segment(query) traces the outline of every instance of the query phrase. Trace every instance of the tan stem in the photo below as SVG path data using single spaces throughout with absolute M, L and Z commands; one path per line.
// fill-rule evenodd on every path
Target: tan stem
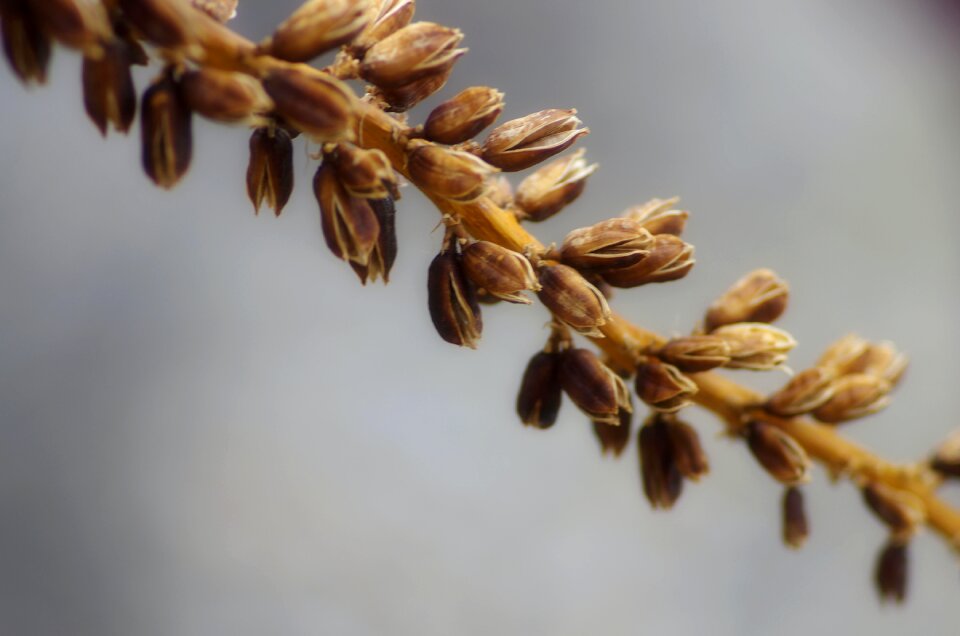
M 798 418 L 785 419 L 773 416 L 757 408 L 763 401 L 763 396 L 717 373 L 709 372 L 692 375 L 699 388 L 695 402 L 718 415 L 731 432 L 736 432 L 749 419 L 759 419 L 781 428 L 803 446 L 810 456 L 820 462 L 836 477 L 845 477 L 859 484 L 874 480 L 913 493 L 926 506 L 926 523 L 956 548 L 960 548 L 960 512 L 937 496 L 938 477 L 928 468 L 919 464 L 901 465 L 890 462 L 847 440 L 833 427 Z M 456 202 L 436 196 L 425 185 L 415 183 L 442 213 L 459 220 L 474 238 L 490 241 L 520 252 L 526 249 L 543 250 L 544 246 L 519 223 L 513 214 L 498 207 L 489 198 L 483 197 L 468 203 Z M 299 65 L 294 65 L 257 53 L 253 44 L 218 24 L 216 29 L 186 54 L 198 64 L 260 76 L 269 69 L 288 65 L 312 72 L 322 72 Z M 355 141 L 361 146 L 383 150 L 398 172 L 410 179 L 406 166 L 407 128 L 396 119 L 372 104 L 356 98 L 355 103 L 356 118 Z M 615 366 L 626 370 L 634 367 L 643 349 L 664 342 L 661 336 L 633 324 L 615 313 L 609 323 L 601 328 L 605 338 L 593 339 Z

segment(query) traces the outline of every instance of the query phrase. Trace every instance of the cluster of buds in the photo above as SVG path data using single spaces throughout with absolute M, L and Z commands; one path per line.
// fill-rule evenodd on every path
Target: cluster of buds
M 771 325 L 787 308 L 787 284 L 767 268 L 748 273 L 708 307 L 700 324 L 688 335 L 639 343 L 628 337 L 607 303 L 611 288 L 630 288 L 682 279 L 694 265 L 694 248 L 681 238 L 690 214 L 677 208 L 678 199 L 652 199 L 613 218 L 570 231 L 559 246 L 543 247 L 518 224 L 548 220 L 580 197 L 597 166 L 588 162 L 582 149 L 557 157 L 590 132 L 571 109 L 546 109 L 499 124 L 481 142 L 474 139 L 495 122 L 505 108 L 503 93 L 487 86 L 470 86 L 432 109 L 422 125 L 409 125 L 403 113 L 441 89 L 465 50 L 461 31 L 431 22 L 414 22 L 414 0 L 308 0 L 268 36 L 255 45 L 223 25 L 236 11 L 238 0 L 0 0 L 0 34 L 6 59 L 23 83 L 44 83 L 54 43 L 74 49 L 83 56 L 82 81 L 86 111 L 101 133 L 129 131 L 137 115 L 138 97 L 131 68 L 150 62 L 144 44 L 156 50 L 164 66 L 139 100 L 143 168 L 152 181 L 166 189 L 182 180 L 191 162 L 193 116 L 251 130 L 246 188 L 256 213 L 264 205 L 281 214 L 294 189 L 293 143 L 300 135 L 318 145 L 321 161 L 312 180 L 324 237 L 333 255 L 349 264 L 363 282 L 388 279 L 397 253 L 395 210 L 401 175 L 427 194 L 443 213 L 447 227 L 441 248 L 427 270 L 429 314 L 440 337 L 455 345 L 476 348 L 482 333 L 481 303 L 531 304 L 535 296 L 552 315 L 552 330 L 545 346 L 529 360 L 515 405 L 523 424 L 545 430 L 556 423 L 564 394 L 589 418 L 602 453 L 620 457 L 630 442 L 635 404 L 628 384 L 650 412 L 636 435 L 643 491 L 653 508 L 670 509 L 678 500 L 685 480 L 696 481 L 710 469 L 697 432 L 677 414 L 695 401 L 711 406 L 703 378 L 716 369 L 764 371 L 782 367 L 796 343 L 790 334 Z M 732 431 L 769 475 L 784 486 L 782 534 L 787 546 L 800 547 L 810 532 L 801 485 L 809 479 L 811 461 L 805 449 L 788 431 L 792 419 L 808 415 L 829 426 L 858 419 L 883 409 L 906 367 L 906 358 L 890 345 L 848 336 L 831 345 L 813 367 L 798 372 L 782 389 L 725 414 Z M 891 532 L 876 564 L 875 579 L 883 598 L 904 599 L 908 542 L 929 515 L 923 499 L 908 486 L 852 471 L 868 507 Z M 946 441 L 922 467 L 934 476 L 960 477 L 960 436 Z M 574 346 L 574 334 L 594 339 L 611 355 L 603 359 L 589 348 Z M 305 64 L 336 50 L 332 65 L 320 70 Z M 506 174 L 540 165 L 514 188 Z M 365 97 L 358 97 L 344 79 L 365 81 Z

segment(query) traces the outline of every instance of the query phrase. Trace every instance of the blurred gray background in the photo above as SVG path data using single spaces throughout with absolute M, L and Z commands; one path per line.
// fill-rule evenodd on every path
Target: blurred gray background
M 439 243 L 434 210 L 409 188 L 399 209 L 400 254 L 390 287 L 361 288 L 351 270 L 326 252 L 309 183 L 315 163 L 298 146 L 297 191 L 282 219 L 253 215 L 244 192 L 246 132 L 197 122 L 194 164 L 188 178 L 170 194 L 153 188 L 140 171 L 137 137 L 101 139 L 82 111 L 77 56 L 58 49 L 48 88 L 24 90 L 3 64 L 0 84 L 0 633 L 13 635 L 410 634 L 955 634 L 960 620 L 960 567 L 940 539 L 924 532 L 912 546 L 910 601 L 903 607 L 880 607 L 870 581 L 874 556 L 885 535 L 849 484 L 831 485 L 821 470 L 807 491 L 814 534 L 800 554 L 780 546 L 777 488 L 707 413 L 690 413 L 710 452 L 714 471 L 704 483 L 689 486 L 674 512 L 653 513 L 642 498 L 633 446 L 619 462 L 601 458 L 587 423 L 569 403 L 553 431 L 524 430 L 512 411 L 519 374 L 546 334 L 543 308 L 506 306 L 487 309 L 481 350 L 457 350 L 435 336 L 426 311 L 425 269 Z M 576 206 L 535 230 L 549 241 L 654 196 L 682 195 L 699 264 L 685 281 L 618 294 L 616 308 L 663 332 L 683 333 L 716 294 L 752 267 L 771 266 L 792 283 L 794 303 L 782 323 L 800 342 L 791 366 L 809 365 L 827 343 L 849 331 L 898 342 L 914 363 L 892 408 L 845 431 L 896 460 L 918 458 L 958 423 L 960 366 L 958 325 L 960 114 L 958 25 L 931 0 L 648 2 L 545 0 L 466 2 L 419 0 L 418 17 L 463 28 L 470 49 L 442 96 L 481 83 L 506 91 L 506 119 L 546 107 L 576 107 L 593 132 L 584 145 L 601 168 Z M 261 38 L 299 3 L 243 0 L 235 28 Z M 769 389 L 785 379 L 745 374 L 744 380 Z

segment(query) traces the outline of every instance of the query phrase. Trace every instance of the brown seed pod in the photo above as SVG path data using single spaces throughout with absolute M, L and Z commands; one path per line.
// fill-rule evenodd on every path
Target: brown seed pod
M 256 213 L 264 203 L 274 211 L 276 216 L 280 215 L 293 191 L 294 178 L 293 171 L 293 150 L 290 136 L 284 129 L 277 126 L 255 128 L 249 141 L 250 157 L 246 174 L 247 191 Z
M 375 87 L 369 92 L 374 96 L 378 97 L 385 105 L 385 111 L 400 113 L 407 111 L 445 87 L 453 68 L 448 68 L 403 85 L 389 88 Z
M 881 602 L 894 601 L 901 604 L 906 598 L 908 578 L 908 544 L 892 538 L 882 549 L 878 554 L 874 572 L 874 580 Z
M 257 80 L 243 74 L 202 68 L 188 71 L 181 76 L 181 88 L 183 97 L 189 109 L 210 120 L 226 123 L 249 123 L 255 121 L 254 117 L 272 110 L 273 104 Z
M 809 526 L 803 494 L 802 490 L 794 486 L 785 488 L 782 504 L 782 535 L 784 543 L 790 548 L 799 549 L 806 541 L 809 535 Z
M 334 162 L 339 180 L 351 195 L 362 198 L 381 199 L 389 197 L 396 198 L 398 191 L 397 176 L 384 152 L 377 149 L 365 149 L 348 142 L 340 142 L 330 159 Z
M 683 485 L 683 477 L 676 463 L 673 445 L 670 439 L 667 422 L 661 418 L 654 416 L 640 428 L 638 436 L 638 447 L 642 481 L 645 495 L 653 509 L 671 509 L 682 493 Z
M 85 57 L 83 61 L 82 78 L 85 109 L 88 115 L 98 128 L 102 135 L 106 136 L 109 125 L 113 125 L 116 130 L 122 133 L 127 133 L 136 115 L 137 96 L 131 72 L 132 59 L 127 44 L 120 40 L 115 40 L 104 46 L 102 54 L 99 58 Z
M 698 433 L 692 426 L 680 420 L 662 418 L 665 422 L 673 452 L 674 461 L 679 472 L 686 478 L 696 482 L 709 472 L 709 462 L 706 454 L 702 447 Z
M 619 414 L 621 410 L 631 411 L 629 393 L 622 379 L 600 361 L 591 350 L 576 348 L 564 351 L 560 369 L 560 383 L 564 391 L 577 406 L 593 420 L 612 425 L 619 425 Z
M 524 424 L 535 428 L 546 429 L 554 426 L 561 404 L 562 390 L 559 373 L 562 360 L 562 351 L 541 351 L 531 358 L 525 370 L 516 402 L 517 413 Z
M 726 340 L 730 347 L 730 360 L 725 366 L 733 369 L 766 370 L 772 369 L 786 361 L 787 355 L 796 345 L 796 341 L 786 332 L 764 323 L 736 323 L 713 330 L 712 335 Z
M 428 140 L 445 144 L 457 144 L 471 139 L 496 120 L 503 108 L 503 93 L 493 88 L 482 86 L 466 88 L 452 98 L 440 104 L 431 111 L 424 125 L 424 134 Z
M 188 170 L 192 155 L 192 115 L 182 98 L 178 84 L 174 78 L 172 71 L 167 69 L 143 94 L 141 114 L 142 161 L 145 172 L 160 187 L 168 189 L 174 186 Z
M 724 325 L 743 322 L 762 323 L 772 323 L 786 310 L 789 294 L 789 289 L 786 283 L 769 269 L 759 269 L 749 273 L 739 280 L 709 307 L 705 316 L 705 328 L 708 332 Z
M 750 451 L 765 470 L 778 481 L 787 485 L 798 485 L 809 480 L 808 473 L 810 462 L 804 449 L 789 435 L 777 427 L 761 421 L 755 421 L 748 424 L 744 430 Z
M 528 259 L 523 255 L 487 241 L 476 241 L 463 248 L 463 264 L 465 273 L 476 286 L 484 289 L 496 297 L 512 303 L 529 304 L 532 302 L 521 293 L 528 290 L 539 291 L 541 287 Z
M 39 2 L 29 2 L 31 11 L 45 31 L 56 40 L 66 46 L 82 51 L 86 54 L 96 57 L 102 54 L 102 45 L 112 38 L 112 30 L 106 9 L 102 2 L 91 2 L 87 0 L 44 0 Z
M 437 331 L 444 340 L 456 345 L 476 348 L 482 332 L 482 318 L 474 287 L 462 270 L 461 257 L 451 245 L 436 256 L 431 263 L 428 274 L 428 291 L 429 309 L 433 323 Z
M 813 416 L 823 422 L 835 424 L 861 418 L 879 411 L 888 406 L 891 400 L 888 395 L 892 388 L 891 384 L 880 377 L 858 373 L 840 376 L 831 383 L 832 397 L 813 411 Z
M 582 334 L 597 337 L 603 336 L 599 328 L 608 322 L 611 314 L 610 309 L 602 293 L 594 286 L 586 281 L 582 275 L 574 269 L 566 265 L 556 264 L 540 266 L 538 276 L 541 289 L 538 293 L 539 298 L 556 317 Z
M 373 6 L 372 0 L 309 0 L 303 4 L 278 27 L 271 36 L 259 44 L 259 50 L 274 57 L 291 62 L 308 62 L 324 53 L 350 41 L 365 28 L 373 17 L 371 13 Z
M 349 139 L 352 133 L 354 95 L 348 86 L 333 77 L 306 67 L 289 67 L 271 69 L 262 80 L 263 86 L 269 96 L 275 102 L 277 112 L 291 125 L 320 142 L 335 142 Z
M 835 372 L 829 368 L 819 367 L 813 367 L 797 374 L 781 389 L 772 395 L 765 404 L 766 411 L 784 417 L 791 417 L 808 413 L 822 405 L 833 396 L 833 382 L 836 377 Z
M 350 44 L 349 48 L 357 57 L 361 57 L 364 52 L 378 42 L 400 29 L 408 25 L 412 19 L 415 11 L 415 0 L 380 0 L 378 9 L 372 20 L 366 27 Z
M 629 219 L 613 218 L 588 227 L 576 229 L 567 234 L 561 248 L 561 259 L 566 264 L 579 269 L 608 269 L 628 267 L 648 257 L 653 246 L 654 238 L 648 231 Z
M 624 212 L 621 216 L 637 221 L 653 235 L 663 234 L 682 235 L 689 215 L 687 211 L 677 210 L 672 207 L 680 201 L 678 196 L 667 200 L 653 199 L 644 204 L 630 208 Z
M 360 70 L 361 77 L 382 88 L 396 88 L 426 77 L 436 75 L 450 69 L 467 50 L 456 48 L 464 36 L 459 30 L 429 22 L 418 22 L 407 25 L 371 46 L 364 56 Z
M 0 33 L 5 55 L 13 71 L 24 84 L 35 82 L 39 84 L 45 83 L 47 70 L 52 50 L 50 38 L 40 25 L 30 7 L 24 3 L 8 2 L 0 4 Z
M 636 366 L 635 389 L 638 397 L 652 408 L 662 413 L 673 413 L 690 404 L 693 396 L 698 390 L 697 385 L 672 365 L 664 363 L 654 358 L 648 358 Z
M 461 202 L 473 201 L 482 196 L 486 188 L 487 179 L 495 170 L 477 157 L 467 152 L 451 150 L 422 140 L 416 140 L 408 145 L 408 167 L 411 179 L 418 185 L 435 195 Z
M 629 442 L 632 435 L 632 427 L 633 413 L 622 409 L 619 414 L 619 423 L 615 425 L 601 421 L 592 420 L 592 425 L 595 436 L 599 442 L 602 454 L 609 454 L 615 457 L 621 456 Z
M 537 164 L 561 152 L 572 145 L 580 137 L 589 133 L 589 129 L 579 127 L 581 121 L 575 117 L 576 110 L 547 109 L 504 123 L 493 130 L 482 146 L 482 156 L 488 163 L 506 171 L 519 171 Z
M 598 164 L 588 164 L 584 158 L 585 150 L 581 148 L 569 156 L 558 159 L 540 168 L 522 181 L 517 190 L 516 203 L 522 219 L 537 222 L 545 220 L 554 215 L 573 202 L 581 195 L 586 186 L 587 178 L 597 170 Z
M 693 246 L 670 234 L 660 234 L 654 236 L 649 249 L 649 255 L 630 266 L 603 270 L 602 275 L 607 282 L 616 287 L 631 288 L 651 283 L 662 283 L 679 279 L 687 275 L 695 263 Z
M 657 351 L 657 356 L 663 361 L 673 365 L 683 372 L 688 373 L 694 373 L 706 371 L 727 364 L 730 359 L 730 347 L 724 339 L 713 336 L 689 336 L 671 339 Z
M 320 208 L 323 233 L 328 246 L 335 256 L 361 266 L 367 266 L 376 247 L 380 232 L 380 226 L 375 213 L 368 200 L 351 197 L 340 184 L 334 167 L 325 161 L 317 170 L 314 180 L 314 192 Z

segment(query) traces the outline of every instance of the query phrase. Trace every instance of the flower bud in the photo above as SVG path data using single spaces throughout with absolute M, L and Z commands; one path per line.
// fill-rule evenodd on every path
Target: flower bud
M 126 44 L 119 40 L 114 40 L 104 46 L 103 53 L 99 58 L 85 57 L 83 61 L 82 78 L 85 109 L 88 115 L 105 137 L 110 123 L 119 132 L 126 133 L 132 124 L 136 114 L 137 96 L 131 73 L 131 58 Z
M 388 88 L 399 87 L 429 76 L 449 70 L 468 49 L 456 49 L 464 35 L 458 30 L 430 22 L 418 22 L 406 26 L 373 45 L 366 53 L 361 64 L 360 73 L 363 78 L 378 86 Z
M 632 207 L 625 211 L 621 216 L 637 221 L 653 235 L 664 234 L 671 234 L 680 237 L 685 227 L 689 212 L 672 208 L 679 200 L 679 196 L 667 200 L 653 199 L 642 205 Z
M 693 246 L 672 235 L 660 234 L 653 237 L 649 255 L 631 266 L 605 270 L 602 275 L 608 283 L 616 287 L 631 288 L 650 283 L 662 283 L 682 278 L 690 271 L 695 263 Z
M 708 308 L 705 318 L 705 330 L 711 331 L 724 325 L 743 322 L 769 323 L 775 321 L 786 309 L 789 289 L 786 283 L 769 269 L 759 269 L 748 274 L 738 281 Z
M 105 7 L 102 2 L 92 2 L 88 0 L 44 0 L 39 2 L 30 2 L 31 10 L 47 33 L 62 44 L 94 56 L 99 56 L 102 52 L 102 44 L 111 38 L 112 31 Z
M 412 181 L 434 195 L 461 202 L 473 201 L 483 195 L 489 176 L 496 171 L 476 156 L 466 152 L 453 150 L 420 140 L 416 140 L 408 145 L 408 169 Z
M 638 446 L 643 487 L 646 498 L 654 509 L 671 509 L 682 493 L 683 477 L 677 465 L 673 445 L 671 440 L 667 421 L 655 415 L 647 421 L 640 429 L 638 437 Z
M 633 221 L 621 218 L 615 218 L 601 222 L 589 227 L 576 229 L 569 233 L 564 239 L 561 250 L 561 257 L 564 263 L 576 268 L 585 269 L 611 269 L 628 267 L 648 257 L 653 244 L 653 236 Z
M 864 501 L 870 509 L 890 530 L 893 537 L 903 540 L 909 539 L 915 533 L 925 519 L 925 511 L 922 501 L 910 492 L 895 489 L 878 482 L 873 482 L 865 485 L 862 490 Z
M 730 359 L 730 346 L 723 338 L 712 336 L 689 336 L 670 340 L 657 352 L 657 356 L 663 361 L 673 365 L 683 372 L 688 373 L 694 373 L 706 371 L 727 364 Z
M 262 81 L 267 94 L 275 103 L 277 112 L 291 125 L 314 138 L 317 142 L 334 142 L 350 138 L 352 134 L 353 115 L 352 104 L 355 98 L 348 86 L 333 77 L 306 67 L 281 67 L 269 71 Z
M 337 145 L 335 165 L 340 182 L 352 196 L 363 198 L 378 199 L 393 197 L 397 194 L 397 176 L 386 155 L 379 149 L 365 149 L 346 142 Z
M 581 410 L 595 421 L 611 425 L 619 425 L 620 421 L 619 414 L 621 410 L 631 411 L 629 391 L 621 378 L 604 364 L 599 359 L 591 350 L 576 348 L 564 351 L 560 369 L 560 383 L 564 391 Z
M 51 53 L 51 43 L 49 35 L 41 28 L 29 5 L 9 2 L 0 6 L 0 33 L 5 55 L 13 71 L 25 85 L 34 82 L 41 84 L 45 83 L 47 70 Z
M 293 169 L 293 153 L 290 135 L 283 129 L 277 126 L 256 128 L 253 132 L 249 144 L 250 156 L 246 175 L 247 191 L 256 213 L 264 203 L 279 216 L 292 193 L 294 180 Z
M 680 420 L 664 418 L 673 452 L 674 461 L 679 472 L 686 478 L 696 482 L 709 472 L 709 461 L 702 447 L 698 433 L 692 426 Z
M 760 421 L 754 421 L 746 426 L 745 433 L 750 451 L 765 470 L 779 482 L 789 485 L 795 485 L 809 481 L 808 471 L 810 463 L 805 451 L 793 438 L 776 426 Z
M 787 332 L 763 323 L 736 323 L 713 330 L 712 335 L 723 338 L 730 346 L 730 361 L 726 364 L 726 368 L 757 370 L 770 370 L 786 361 L 788 352 L 796 346 L 796 342 Z
M 580 137 L 589 133 L 589 129 L 577 127 L 582 123 L 575 115 L 576 110 L 547 109 L 504 123 L 492 131 L 482 147 L 483 157 L 490 164 L 507 171 L 517 171 L 525 169 L 561 152 L 572 145 Z
M 453 344 L 475 349 L 481 336 L 482 322 L 480 309 L 472 283 L 467 279 L 462 270 L 461 257 L 452 246 L 438 254 L 431 263 L 428 275 L 428 291 L 429 309 L 434 326 L 444 340 Z
M 383 88 L 375 88 L 370 91 L 372 95 L 376 96 L 386 104 L 385 108 L 386 112 L 404 112 L 412 108 L 444 87 L 453 69 L 449 68 L 397 87 Z
M 833 384 L 836 374 L 830 369 L 819 367 L 814 367 L 797 374 L 785 386 L 770 397 L 765 406 L 767 411 L 776 415 L 784 417 L 791 417 L 807 413 L 819 407 L 832 397 L 834 392 Z
M 280 59 L 293 62 L 307 62 L 330 50 L 348 42 L 366 27 L 371 18 L 372 0 L 309 0 L 303 4 L 278 27 L 273 34 L 259 45 L 260 51 Z
M 556 160 L 539 169 L 522 181 L 517 192 L 516 203 L 522 214 L 523 219 L 537 222 L 545 220 L 554 215 L 577 199 L 585 189 L 587 178 L 598 169 L 598 164 L 588 164 L 584 158 L 585 150 L 580 149 L 571 155 Z
M 782 534 L 784 543 L 790 548 L 799 549 L 805 542 L 809 535 L 809 526 L 804 501 L 803 492 L 795 486 L 785 488 L 782 504 Z
M 358 36 L 351 43 L 350 48 L 359 57 L 368 49 L 375 44 L 398 30 L 408 25 L 414 15 L 415 7 L 415 0 L 381 0 L 379 8 L 374 18 Z
M 432 110 L 424 125 L 424 133 L 427 139 L 444 144 L 457 144 L 471 139 L 488 126 L 498 117 L 503 108 L 503 93 L 493 88 L 481 86 L 467 88 Z
M 539 291 L 541 287 L 528 259 L 521 254 L 487 241 L 477 241 L 463 248 L 463 261 L 464 271 L 474 284 L 498 298 L 512 303 L 531 304 L 530 300 L 520 293 L 526 290 Z
M 602 293 L 594 286 L 586 281 L 581 274 L 569 266 L 557 264 L 542 266 L 539 271 L 539 282 L 542 288 L 538 293 L 539 298 L 557 318 L 584 335 L 602 337 L 602 333 L 599 328 L 607 323 L 611 314 L 610 309 Z
M 192 0 L 193 6 L 199 9 L 221 23 L 226 22 L 235 17 L 238 0 Z
M 252 121 L 255 115 L 265 113 L 273 109 L 273 105 L 258 80 L 244 74 L 208 69 L 186 71 L 181 78 L 181 88 L 184 100 L 191 110 L 210 120 L 227 123 L 242 123 Z
M 890 404 L 888 394 L 892 388 L 889 382 L 881 378 L 864 374 L 851 374 L 839 377 L 831 385 L 833 393 L 830 399 L 813 411 L 813 416 L 820 421 L 830 423 L 839 423 L 867 416 L 881 410 Z
M 960 478 L 960 430 L 954 432 L 943 442 L 936 448 L 934 453 L 930 460 L 930 467 L 944 476 Z
M 527 366 L 523 376 L 516 404 L 517 413 L 524 424 L 535 428 L 546 429 L 554 425 L 561 404 L 562 390 L 559 375 L 563 352 L 555 351 L 541 351 L 532 357 Z
M 160 187 L 168 189 L 174 186 L 188 170 L 192 154 L 192 115 L 182 98 L 179 86 L 168 69 L 144 93 L 141 111 L 142 161 L 146 174 Z
M 690 404 L 692 396 L 697 393 L 698 389 L 697 385 L 672 365 L 664 363 L 654 358 L 648 358 L 636 367 L 635 388 L 638 397 L 652 408 L 663 413 L 673 413 Z
M 314 192 L 320 208 L 323 233 L 328 247 L 336 257 L 363 266 L 367 265 L 376 246 L 380 231 L 380 227 L 375 213 L 367 200 L 349 196 L 337 178 L 335 168 L 325 161 L 317 171 L 314 180 Z
M 610 454 L 615 457 L 619 457 L 623 452 L 628 444 L 632 433 L 632 424 L 633 416 L 632 412 L 621 409 L 619 416 L 619 423 L 615 425 L 601 421 L 593 420 L 592 425 L 595 435 L 600 445 L 602 454 Z
M 878 555 L 874 573 L 874 579 L 881 602 L 892 601 L 902 603 L 906 597 L 908 574 L 908 544 L 896 539 L 891 539 L 884 547 Z

